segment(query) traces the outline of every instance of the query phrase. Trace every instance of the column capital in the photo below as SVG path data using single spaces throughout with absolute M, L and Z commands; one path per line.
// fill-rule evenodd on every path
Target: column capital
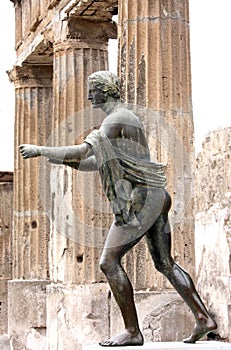
M 40 86 L 44 87 L 49 86 L 50 88 L 53 75 L 53 69 L 51 65 L 38 66 L 36 65 L 25 65 L 21 66 L 14 66 L 12 70 L 7 71 L 10 82 L 13 82 L 15 85 L 15 87 L 30 86 L 36 86 L 36 87 Z
M 56 23 L 51 27 L 47 28 L 43 31 L 44 40 L 53 44 L 54 46 L 54 52 L 57 51 L 70 48 L 75 48 L 77 49 L 86 48 L 107 50 L 108 39 L 117 39 L 117 25 L 115 22 L 101 19 L 96 20 L 92 18 L 90 19 L 73 16 L 67 20 L 63 21 L 61 27 L 60 22 Z
M 98 20 L 94 19 L 89 19 L 78 17 L 71 17 L 68 22 L 68 27 L 69 35 L 68 33 L 69 38 L 78 39 L 82 41 L 91 42 L 95 42 L 106 43 L 110 37 L 112 39 L 117 39 L 117 24 L 112 21 L 106 21 L 99 19 Z
M 79 39 L 76 39 L 71 38 L 64 40 L 59 40 L 54 43 L 53 48 L 54 53 L 60 52 L 61 51 L 65 51 L 69 49 L 94 49 L 99 50 L 108 51 L 108 43 L 106 42 L 89 41 L 85 40 L 83 41 Z

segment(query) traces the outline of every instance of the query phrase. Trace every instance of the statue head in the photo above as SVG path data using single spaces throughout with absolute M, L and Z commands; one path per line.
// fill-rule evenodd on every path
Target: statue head
M 88 78 L 88 99 L 91 100 L 93 105 L 97 105 L 102 104 L 111 101 L 118 101 L 120 97 L 120 82 L 117 76 L 114 74 L 108 71 L 99 71 L 91 74 Z M 99 103 L 97 104 L 97 102 L 101 102 Z M 97 101 L 93 101 L 96 100 L 97 98 Z

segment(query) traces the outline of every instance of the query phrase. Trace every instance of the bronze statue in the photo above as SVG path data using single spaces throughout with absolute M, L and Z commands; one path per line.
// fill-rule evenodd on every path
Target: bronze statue
M 100 108 L 107 114 L 100 128 L 90 133 L 82 144 L 78 145 L 62 147 L 47 147 L 32 145 L 20 145 L 20 151 L 24 159 L 40 156 L 47 157 L 50 162 L 64 164 L 80 170 L 99 170 L 104 190 L 111 204 L 114 215 L 114 220 L 109 231 L 101 257 L 100 266 L 106 277 L 123 317 L 125 327 L 124 331 L 112 338 L 101 342 L 101 346 L 113 346 L 142 345 L 144 341 L 139 327 L 133 295 L 133 288 L 121 264 L 121 258 L 145 235 L 151 256 L 157 270 L 164 274 L 190 308 L 195 317 L 196 324 L 190 337 L 183 341 L 187 343 L 194 343 L 203 336 L 217 327 L 216 323 L 210 316 L 197 292 L 189 274 L 176 264 L 171 256 L 171 235 L 168 214 L 171 204 L 171 198 L 165 188 L 164 166 L 150 161 L 149 149 L 142 124 L 133 111 L 123 106 L 120 100 L 120 86 L 117 76 L 107 71 L 100 71 L 89 76 L 88 81 L 89 86 L 88 97 L 94 108 Z

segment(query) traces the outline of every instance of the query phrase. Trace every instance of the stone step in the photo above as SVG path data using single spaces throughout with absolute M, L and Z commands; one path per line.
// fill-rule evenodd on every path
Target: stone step
M 231 343 L 227 343 L 214 341 L 200 341 L 195 344 L 186 344 L 182 342 L 152 342 L 146 343 L 142 346 L 135 346 L 107 347 L 103 347 L 97 344 L 89 345 L 83 345 L 82 350 L 102 350 L 107 348 L 110 349 L 114 348 L 117 350 L 175 350 L 173 349 L 182 350 L 226 350 L 230 349 L 231 350 Z

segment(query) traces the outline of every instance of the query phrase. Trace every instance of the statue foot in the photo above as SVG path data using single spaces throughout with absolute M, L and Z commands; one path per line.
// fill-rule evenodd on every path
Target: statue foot
M 114 346 L 112 347 L 121 346 L 134 346 L 143 345 L 144 341 L 143 337 L 140 331 L 137 332 L 139 333 L 131 333 L 127 330 L 126 330 L 121 333 L 110 339 L 101 342 L 98 344 L 105 347 L 110 346 Z
M 213 319 L 211 318 L 204 320 L 197 323 L 190 337 L 183 340 L 184 343 L 194 343 L 208 333 L 216 329 L 217 327 L 217 325 Z

